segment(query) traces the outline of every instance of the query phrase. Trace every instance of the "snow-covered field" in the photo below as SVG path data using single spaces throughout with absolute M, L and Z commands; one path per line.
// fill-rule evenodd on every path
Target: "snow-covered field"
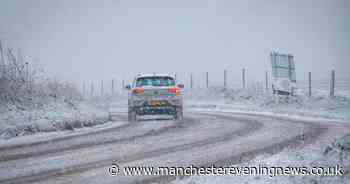
M 339 92 L 334 98 L 330 98 L 327 91 L 318 90 L 314 90 L 312 96 L 308 97 L 305 91 L 299 90 L 295 96 L 287 98 L 287 97 L 275 95 L 258 88 L 240 89 L 229 89 L 225 90 L 221 88 L 211 88 L 209 89 L 197 89 L 193 90 L 192 95 L 189 91 L 185 101 L 187 108 L 199 110 L 218 110 L 216 111 L 228 110 L 256 112 L 265 112 L 278 114 L 293 115 L 312 117 L 318 117 L 342 120 L 350 120 L 350 91 Z

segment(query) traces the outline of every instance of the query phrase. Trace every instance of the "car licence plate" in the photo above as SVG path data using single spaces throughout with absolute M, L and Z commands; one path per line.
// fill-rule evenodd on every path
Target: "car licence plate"
M 162 102 L 158 100 L 153 100 L 155 101 L 151 101 L 151 105 L 154 106 L 161 106 L 163 103 Z

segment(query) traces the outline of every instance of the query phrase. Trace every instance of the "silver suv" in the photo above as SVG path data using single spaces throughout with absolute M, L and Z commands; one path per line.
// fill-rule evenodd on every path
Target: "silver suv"
M 129 91 L 128 96 L 128 120 L 132 122 L 137 120 L 137 116 L 148 115 L 158 115 L 162 114 L 171 115 L 177 120 L 183 120 L 183 115 L 182 90 L 184 86 L 183 84 L 176 85 L 176 82 L 172 76 L 168 75 L 155 75 L 139 75 L 136 77 L 131 85 L 127 85 L 126 87 Z

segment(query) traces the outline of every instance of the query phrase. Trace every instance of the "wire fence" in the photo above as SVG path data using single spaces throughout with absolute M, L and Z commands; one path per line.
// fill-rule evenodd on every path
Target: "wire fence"
M 272 92 L 271 85 L 271 72 L 266 71 L 264 75 L 258 80 L 254 79 L 250 79 L 249 74 L 243 69 L 236 71 L 223 70 L 220 72 L 195 72 L 191 73 L 187 72 L 175 72 L 171 75 L 180 83 L 185 84 L 185 91 L 189 91 L 192 89 L 220 88 L 227 89 L 257 88 L 259 91 Z M 322 91 L 329 94 L 330 96 L 334 96 L 346 94 L 350 94 L 350 78 L 337 78 L 334 71 L 334 74 L 330 71 L 328 75 L 325 75 L 323 79 L 314 79 L 306 77 L 301 79 L 297 79 L 297 89 L 303 94 L 308 95 L 312 95 L 316 92 Z M 125 94 L 127 90 L 125 90 L 125 85 L 132 81 L 129 79 L 115 78 L 107 81 L 106 80 L 94 81 L 89 81 L 83 82 L 81 91 L 84 96 L 95 96 L 116 95 Z M 332 83 L 332 74 L 334 77 L 334 83 Z

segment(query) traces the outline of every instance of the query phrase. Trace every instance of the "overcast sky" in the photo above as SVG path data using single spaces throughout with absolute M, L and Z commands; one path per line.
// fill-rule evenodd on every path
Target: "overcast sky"
M 304 80 L 307 71 L 312 71 L 314 77 L 327 78 L 331 69 L 335 69 L 338 76 L 349 77 L 350 61 L 350 0 L 208 0 L 106 0 L 102 1 L 72 0 L 0 0 L 0 38 L 9 46 L 21 49 L 24 54 L 38 60 L 41 66 L 51 75 L 66 79 L 72 79 L 76 81 L 108 79 L 113 77 L 130 76 L 138 72 L 181 73 L 195 72 L 199 75 L 206 71 L 217 74 L 227 68 L 230 78 L 239 77 L 241 67 L 247 67 L 249 78 L 256 79 L 262 78 L 265 70 L 270 70 L 270 62 L 269 53 L 273 50 L 293 54 L 295 58 L 297 74 L 297 79 Z

